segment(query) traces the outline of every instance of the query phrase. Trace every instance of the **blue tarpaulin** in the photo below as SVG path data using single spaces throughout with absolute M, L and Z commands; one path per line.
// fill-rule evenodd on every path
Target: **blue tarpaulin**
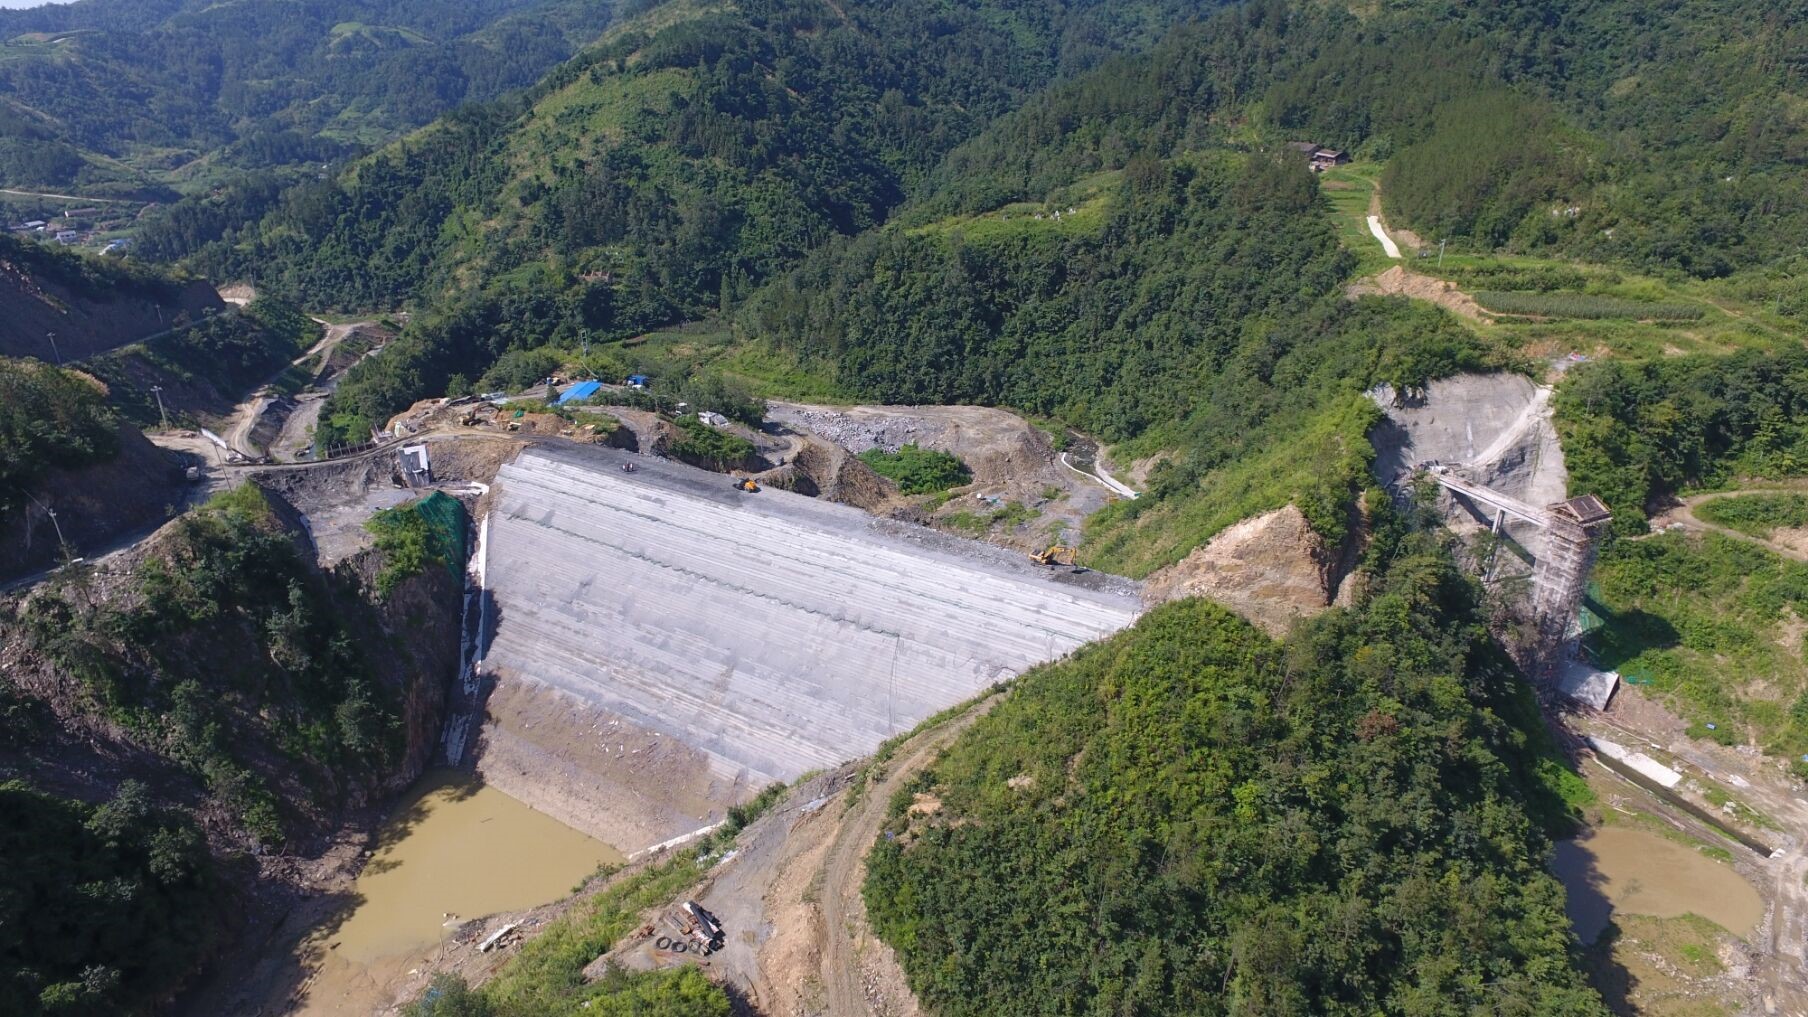
M 562 405 L 587 399 L 596 394 L 601 389 L 601 383 L 593 380 L 580 383 L 572 386 L 563 393 L 558 400 L 558 404 Z

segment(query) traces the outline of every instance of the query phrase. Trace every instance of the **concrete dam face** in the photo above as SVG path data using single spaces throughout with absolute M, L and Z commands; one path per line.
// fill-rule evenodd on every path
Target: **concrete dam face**
M 759 788 L 869 753 L 886 739 L 998 682 L 1130 624 L 1140 610 L 1135 583 L 1102 574 L 1044 570 L 1005 550 L 782 491 L 740 492 L 722 475 L 610 450 L 535 450 L 502 469 L 492 490 L 482 556 L 493 616 L 482 669 L 497 679 L 477 760 L 486 778 L 503 789 L 629 852 L 692 831 Z

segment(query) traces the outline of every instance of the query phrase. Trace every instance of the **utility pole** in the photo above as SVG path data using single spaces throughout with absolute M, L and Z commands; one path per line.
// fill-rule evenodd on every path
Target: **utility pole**
M 1444 258 L 1445 248 L 1447 244 L 1447 239 L 1440 239 L 1439 253 L 1438 257 L 1437 268 L 1441 270 L 1442 264 Z
M 33 495 L 27 493 L 27 497 L 45 511 L 52 523 L 58 538 L 59 546 L 66 562 L 72 559 L 71 549 L 60 528 L 56 510 Z
M 49 330 L 46 334 L 54 356 L 58 365 L 62 365 L 63 361 L 56 343 L 56 333 Z
M 167 430 L 169 427 L 167 416 L 163 402 L 161 398 L 162 386 L 153 384 L 149 390 L 154 394 L 159 408 L 160 418 L 163 429 Z
M 68 562 L 72 557 L 70 547 L 61 530 L 56 511 L 52 508 L 45 506 L 48 515 L 53 524 L 64 559 Z

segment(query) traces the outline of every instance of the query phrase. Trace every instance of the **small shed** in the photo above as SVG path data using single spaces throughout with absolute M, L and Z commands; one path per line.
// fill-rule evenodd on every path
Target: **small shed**
M 1611 513 L 1598 496 L 1591 494 L 1585 494 L 1551 506 L 1551 512 L 1561 515 L 1582 526 L 1588 528 L 1602 524 L 1611 520 Z
M 1350 159 L 1348 153 L 1341 150 L 1321 147 L 1313 151 L 1310 158 L 1311 168 L 1320 171 L 1348 163 Z

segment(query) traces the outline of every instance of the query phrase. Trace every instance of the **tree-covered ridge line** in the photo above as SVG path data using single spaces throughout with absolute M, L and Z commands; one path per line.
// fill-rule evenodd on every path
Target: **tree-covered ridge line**
M 1089 67 L 1105 54 L 1148 38 L 1168 20 L 1212 5 L 1168 0 L 1121 4 L 1020 0 L 1004 5 L 825 4 L 815 0 L 756 0 L 727 7 L 667 5 L 623 26 L 518 97 L 455 114 L 409 143 L 366 160 L 334 183 L 303 189 L 275 206 L 240 206 L 235 217 L 264 218 L 255 232 L 243 221 L 195 225 L 164 252 L 187 253 L 236 229 L 242 250 L 211 250 L 200 262 L 216 274 L 253 273 L 264 285 L 321 293 L 340 306 L 388 306 L 444 294 L 467 268 L 491 276 L 547 259 L 576 273 L 611 273 L 606 306 L 588 309 L 591 327 L 632 329 L 673 322 L 735 296 L 827 235 L 854 232 L 879 221 L 941 153 L 1055 75 Z M 352 278 L 374 257 L 372 278 Z
M 339 0 L 301 5 L 257 1 L 227 5 L 149 0 L 90 0 L 0 13 L 0 89 L 13 99 L 0 116 L 0 176 L 7 186 L 169 195 L 162 183 L 230 170 L 257 170 L 338 160 L 418 125 L 463 102 L 487 100 L 527 84 L 595 38 L 611 20 L 614 4 L 567 0 L 486 0 L 449 6 L 412 0 Z
M 1570 184 L 1563 152 L 1508 159 L 1488 138 L 1524 136 L 1581 153 L 1599 142 L 1598 116 L 1574 78 L 1602 74 L 1599 55 L 1569 56 L 1533 31 L 1543 16 L 1523 2 L 1484 12 L 1413 5 L 1357 20 L 1336 6 L 1265 0 L 1175 30 L 1149 53 L 1126 56 L 1034 95 L 1051 74 L 1110 55 L 1105 47 L 1051 61 L 1035 47 L 989 46 L 985 19 L 968 13 L 957 36 L 980 54 L 1018 54 L 1002 81 L 960 61 L 931 75 L 906 43 L 927 31 L 918 7 L 846 7 L 847 19 L 804 0 L 775 0 L 733 8 L 658 8 L 564 66 L 518 100 L 462 112 L 339 179 L 288 193 L 238 194 L 172 211 L 172 229 L 146 237 L 165 256 L 194 251 L 212 273 L 259 275 L 267 286 L 366 307 L 415 299 L 437 307 L 387 360 L 350 377 L 328 418 L 369 423 L 522 345 L 617 337 L 738 306 L 766 279 L 829 239 L 867 228 L 900 210 L 909 225 L 963 217 L 975 243 L 1011 243 L 1020 224 L 971 217 L 1126 173 L 1134 161 L 1230 146 L 1272 149 L 1300 134 L 1389 156 L 1386 198 L 1402 221 L 1491 234 L 1490 242 L 1696 272 L 1772 256 L 1751 231 L 1697 230 L 1699 216 L 1764 207 L 1786 215 L 1794 198 L 1718 192 L 1663 228 L 1721 238 L 1724 251 L 1680 261 L 1662 239 L 1607 206 L 1540 205 Z M 1740 22 L 1704 14 L 1688 36 L 1697 49 L 1746 45 Z M 1611 197 L 1649 165 L 1594 159 L 1585 184 Z M 917 389 L 977 388 L 955 380 L 967 367 L 932 356 Z M 1610 53 L 1640 68 L 1642 35 L 1607 32 Z M 1029 38 L 1052 39 L 1049 5 L 1022 3 L 1000 17 L 1050 21 Z M 1472 148 L 1475 159 L 1413 158 L 1416 145 Z M 1144 26 L 1187 12 L 1182 5 L 1142 9 Z M 936 156 L 999 113 L 1006 115 L 936 165 Z M 1109 23 L 1075 7 L 1062 31 Z M 1082 200 L 1072 208 L 1091 223 L 1113 213 Z M 1620 102 L 1622 133 L 1644 129 Z M 1054 393 L 1038 390 L 1015 404 L 1046 405 Z M 1109 384 L 1094 387 L 1106 402 L 1127 398 Z M 858 340 L 860 321 L 828 322 Z M 1569 19 L 1575 31 L 1597 31 L 1597 21 Z M 1789 152 L 1769 147 L 1765 173 Z M 862 367 L 834 363 L 857 381 Z M 1486 54 L 1515 53 L 1511 67 Z
M 627 24 L 518 98 L 461 111 L 332 180 L 286 192 L 234 193 L 171 211 L 167 229 L 151 229 L 144 244 L 166 257 L 187 254 L 212 276 L 256 278 L 263 290 L 361 308 L 417 301 L 433 309 L 390 353 L 349 376 L 333 409 L 376 420 L 461 373 L 471 378 L 509 348 L 579 337 L 620 338 L 722 310 L 827 237 L 856 232 L 882 221 L 942 152 L 1058 74 L 1083 68 L 1202 4 L 1176 0 L 1132 4 L 1022 0 L 1000 6 L 963 2 L 945 10 L 861 2 L 832 6 L 813 0 L 760 0 L 726 9 L 687 8 L 674 20 L 663 7 Z
M 1413 2 L 1355 15 L 1342 5 L 1299 0 L 1259 0 L 1177 30 L 1149 53 L 1120 59 L 1100 73 L 1052 88 L 951 154 L 916 198 L 920 214 L 981 211 L 1015 200 L 1032 200 L 1085 174 L 1123 166 L 1138 153 L 1168 154 L 1230 135 L 1271 148 L 1298 138 L 1347 149 L 1388 166 L 1382 185 L 1390 216 L 1427 234 L 1709 276 L 1793 258 L 1808 202 L 1791 183 L 1808 154 L 1808 118 L 1775 100 L 1802 92 L 1808 29 L 1772 4 L 1749 0 L 1711 7 L 1679 6 L 1660 16 L 1628 0 L 1599 0 L 1556 7 L 1528 0 L 1478 6 Z
M 1531 814 L 1562 815 L 1536 761 L 1543 730 L 1522 731 L 1519 677 L 1484 632 L 1477 589 L 1422 537 L 1409 536 L 1387 556 L 1364 603 L 1325 614 L 1278 644 L 1209 602 L 1190 599 L 1155 609 L 1132 629 L 1022 677 L 1008 697 L 895 800 L 888 833 L 873 846 L 865 892 L 875 929 L 897 950 L 920 1001 L 939 1015 L 1038 1015 L 1111 1012 L 1405 1014 L 1477 1010 L 1533 1014 L 1600 1014 L 1606 1011 L 1572 963 L 1562 889 L 1541 865 L 1549 844 Z

